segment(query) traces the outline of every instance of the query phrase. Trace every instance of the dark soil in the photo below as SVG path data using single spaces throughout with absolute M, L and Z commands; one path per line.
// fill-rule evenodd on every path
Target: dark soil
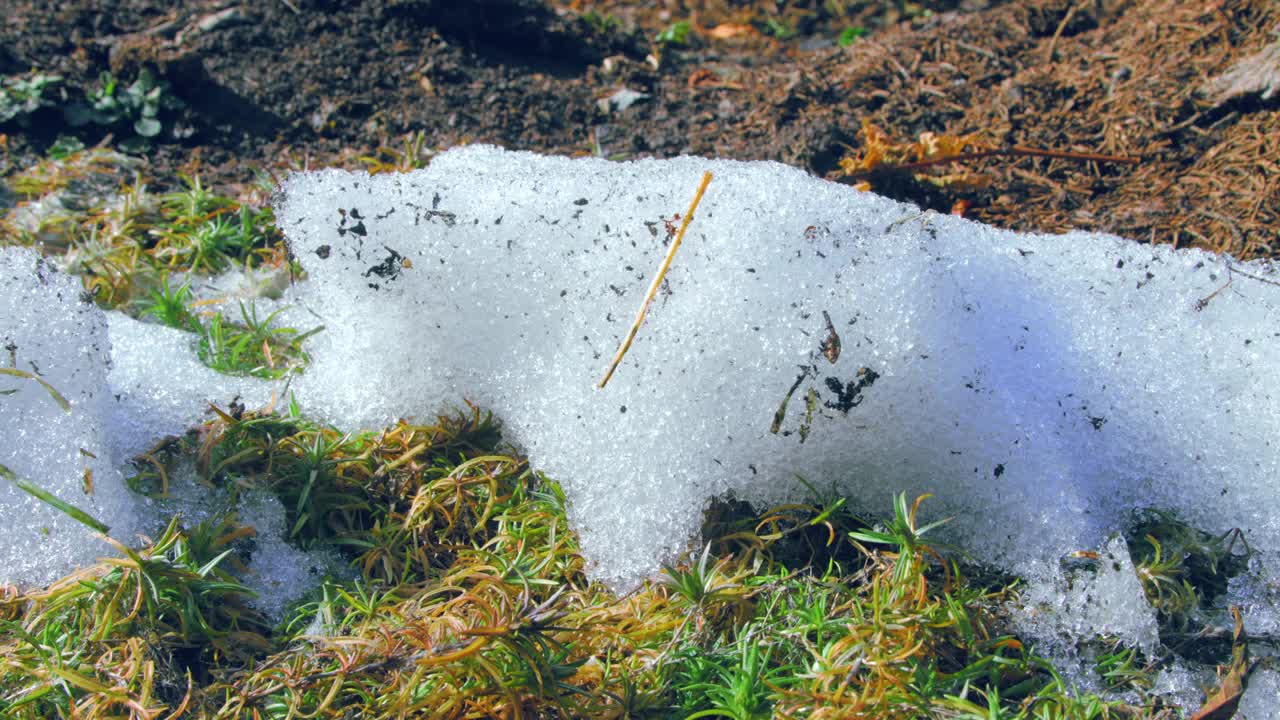
M 1275 257 L 1280 248 L 1280 91 L 1225 89 L 1213 81 L 1275 41 L 1280 5 L 1271 0 L 1060 0 L 929 2 L 890 0 L 763 2 L 757 0 L 554 2 L 535 0 L 261 0 L 257 2 L 117 0 L 0 1 L 0 75 L 38 70 L 62 75 L 72 90 L 93 88 L 104 70 L 129 83 L 144 67 L 167 81 L 186 107 L 162 114 L 166 130 L 150 152 L 151 174 L 161 185 L 180 171 L 199 171 L 207 183 L 233 186 L 253 180 L 255 169 L 360 164 L 359 160 L 419 130 L 430 150 L 477 141 L 548 153 L 618 157 L 697 155 L 782 161 L 834 179 L 842 175 L 839 161 L 865 149 L 864 121 L 905 142 L 924 134 L 977 135 L 986 148 L 1026 147 L 1141 159 L 1137 164 L 1034 157 L 996 157 L 965 162 L 966 183 L 947 183 L 956 166 L 927 169 L 935 180 L 881 170 L 869 178 L 874 190 L 947 212 L 964 200 L 967 216 L 1014 229 L 1108 231 L 1146 241 L 1208 247 L 1246 257 Z M 53 108 L 40 112 L 29 127 L 6 125 L 10 171 L 67 132 L 98 143 L 106 131 L 67 128 Z M 654 36 L 680 20 L 691 25 L 686 44 L 659 44 Z M 610 108 L 607 98 L 622 87 L 648 95 L 626 109 Z M 836 40 L 849 27 L 864 36 L 843 47 Z

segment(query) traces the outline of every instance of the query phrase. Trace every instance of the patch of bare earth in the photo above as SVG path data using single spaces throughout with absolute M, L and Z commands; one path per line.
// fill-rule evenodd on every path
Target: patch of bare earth
M 880 170 L 872 181 L 875 190 L 946 212 L 962 199 L 971 218 L 1022 230 L 1098 229 L 1150 242 L 1207 247 L 1245 257 L 1274 257 L 1280 250 L 1280 68 L 1280 6 L 1269 0 L 1036 0 L 1002 3 L 983 0 L 913 4 L 892 2 L 542 2 L 535 0 L 411 0 L 220 2 L 18 2 L 0 0 L 7 23 L 0 31 L 0 71 L 53 71 L 86 88 L 105 70 L 127 79 L 146 67 L 166 78 L 187 107 L 169 121 L 186 135 L 160 143 L 151 154 L 151 173 L 162 179 L 193 168 L 224 185 L 246 182 L 258 167 L 348 164 L 409 132 L 421 132 L 428 148 L 480 141 L 548 153 L 667 157 L 683 153 L 786 162 L 834 179 L 842 175 L 840 161 L 866 151 L 865 121 L 898 140 L 975 134 L 983 149 L 1027 148 L 1134 159 L 1137 163 L 1004 155 L 966 162 L 962 169 L 981 183 L 938 182 L 956 167 L 937 166 L 917 173 Z M 52 114 L 35 129 L 6 128 L 12 154 L 37 153 L 62 131 Z M 689 23 L 686 44 L 657 44 L 654 36 L 678 22 Z M 624 87 L 642 96 L 624 110 L 607 100 Z M 844 47 L 835 41 L 842 31 L 857 26 L 866 34 Z

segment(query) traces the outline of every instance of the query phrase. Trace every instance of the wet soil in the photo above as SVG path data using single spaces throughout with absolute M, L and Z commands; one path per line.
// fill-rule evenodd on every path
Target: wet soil
M 145 69 L 164 80 L 185 107 L 162 112 L 164 130 L 148 150 L 149 172 L 161 185 L 182 172 L 199 172 L 207 183 L 234 186 L 251 182 L 259 171 L 332 165 L 355 166 L 382 148 L 402 147 L 405 134 L 419 133 L 427 150 L 478 141 L 538 152 L 625 158 L 683 154 L 782 161 L 830 178 L 869 182 L 874 191 L 1022 231 L 1103 230 L 1145 241 L 1224 250 L 1246 258 L 1275 257 L 1280 247 L 1280 72 L 1264 62 L 1280 22 L 1280 5 L 1270 0 L 1066 0 L 905 2 L 901 0 L 762 2 L 757 0 L 553 2 L 537 0 L 262 0 L 258 2 L 115 0 L 0 1 L 0 74 L 58 73 L 72 92 L 96 88 L 104 71 L 128 83 Z M 872 174 L 846 176 L 868 154 L 876 128 L 894 142 L 971 135 L 969 150 L 1027 148 L 1087 155 L 1062 159 L 1010 153 L 902 172 L 881 165 Z M 57 108 L 46 108 L 25 125 L 3 125 L 9 173 L 66 133 L 101 142 L 109 128 L 69 128 Z M 1239 82 L 1243 66 L 1261 80 Z

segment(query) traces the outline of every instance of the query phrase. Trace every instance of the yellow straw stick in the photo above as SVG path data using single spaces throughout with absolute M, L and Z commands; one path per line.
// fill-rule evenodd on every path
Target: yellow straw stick
M 629 332 L 616 353 L 608 369 L 599 383 L 597 388 L 604 388 L 629 349 L 653 299 L 670 266 L 674 256 L 681 243 L 687 228 L 693 219 L 694 213 L 707 187 L 712 179 L 712 173 L 708 171 L 703 176 L 694 198 L 682 221 L 680 228 L 647 292 Z

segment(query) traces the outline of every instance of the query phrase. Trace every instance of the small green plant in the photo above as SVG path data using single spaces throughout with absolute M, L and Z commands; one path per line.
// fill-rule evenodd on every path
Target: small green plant
M 247 304 L 240 302 L 241 321 L 237 323 L 227 322 L 221 314 L 214 314 L 203 325 L 197 345 L 197 355 L 204 364 L 221 373 L 232 375 L 246 375 L 270 379 L 276 379 L 301 369 L 309 361 L 301 346 L 304 340 L 324 329 L 320 327 L 301 333 L 292 328 L 274 326 L 273 321 L 285 308 L 280 308 L 264 317 L 259 317 L 254 303 Z
M 1123 690 L 1149 690 L 1154 684 L 1153 673 L 1150 668 L 1144 668 L 1135 649 L 1123 647 L 1114 647 L 1100 654 L 1095 661 L 1095 669 L 1108 688 Z
M 247 253 L 252 240 L 242 232 L 242 225 L 225 215 L 220 215 L 199 225 L 188 236 L 187 257 L 186 262 L 194 271 L 215 273 L 224 269 L 224 258 L 242 256 Z
M 686 720 L 708 717 L 723 717 L 735 720 L 766 720 L 772 716 L 773 695 L 798 679 L 804 669 L 771 663 L 774 646 L 762 644 L 755 626 L 749 626 L 739 633 L 736 642 L 723 653 L 708 655 L 698 673 L 703 676 L 696 681 L 680 683 L 682 695 L 699 697 L 704 708 L 687 715 Z
M 837 44 L 841 47 L 847 47 L 863 37 L 867 34 L 866 28 L 861 26 L 851 26 L 845 28 L 838 37 Z
M 143 305 L 141 315 L 154 317 L 163 324 L 174 328 L 198 332 L 200 328 L 198 320 L 190 310 L 191 296 L 190 282 L 186 281 L 175 290 L 170 287 L 168 272 L 161 276 L 161 286 L 150 291 L 148 299 Z
M 276 379 L 301 369 L 309 360 L 302 346 L 305 340 L 324 328 L 318 327 L 302 334 L 292 328 L 277 326 L 275 320 L 286 308 L 282 307 L 260 318 L 255 302 L 239 303 L 240 321 L 229 321 L 219 312 L 210 313 L 204 320 L 194 311 L 189 279 L 175 289 L 170 283 L 170 275 L 166 272 L 161 274 L 158 284 L 137 306 L 141 317 L 153 317 L 162 324 L 197 335 L 195 345 L 197 357 L 207 366 L 221 373 Z
M 184 188 L 164 195 L 160 200 L 168 218 L 178 225 L 189 226 L 207 220 L 209 216 L 232 207 L 233 203 L 229 198 L 220 196 L 206 188 L 198 175 L 181 175 L 180 179 Z
M 74 154 L 83 151 L 85 148 L 84 142 L 73 136 L 59 135 L 46 151 L 47 156 L 51 159 L 58 161 L 65 160 Z
M 796 583 L 788 588 L 789 592 L 777 594 L 779 623 L 787 628 L 784 632 L 792 637 L 801 638 L 818 646 L 824 646 L 840 633 L 844 624 L 836 612 L 839 594 L 837 579 L 821 578 L 810 582 Z
M 931 555 L 946 568 L 947 563 L 932 546 L 922 542 L 922 537 L 931 530 L 949 522 L 951 518 L 946 518 L 921 526 L 917 526 L 917 513 L 922 502 L 932 496 L 928 494 L 920 496 L 908 507 L 905 492 L 895 496 L 894 509 L 894 518 L 878 530 L 850 531 L 849 536 L 860 542 L 895 546 L 897 550 L 894 574 L 895 579 L 903 579 L 916 573 L 919 569 L 916 564 L 922 561 L 925 554 Z
M 263 237 L 256 229 L 247 209 L 242 209 L 238 217 L 225 213 L 216 214 L 212 218 L 193 225 L 186 225 L 176 222 L 158 232 L 160 239 L 155 248 L 154 258 L 173 267 L 185 267 L 194 272 L 211 273 L 222 272 L 242 259 L 251 257 L 253 249 L 262 245 Z
M 150 628 L 163 634 L 173 633 L 178 642 L 202 644 L 223 636 L 232 629 L 241 629 L 234 620 L 231 626 L 213 621 L 218 614 L 231 614 L 232 618 L 248 618 L 254 616 L 243 607 L 243 600 L 252 594 L 217 567 L 233 552 L 226 548 L 213 557 L 197 557 L 175 517 L 151 548 L 135 551 L 118 542 L 111 542 L 125 557 L 107 562 L 117 568 L 93 585 L 95 590 L 103 590 L 103 597 L 126 598 L 142 607 L 143 613 L 139 618 Z
M 66 120 L 73 128 L 93 124 L 105 127 L 129 126 L 137 137 L 129 139 L 132 146 L 144 150 L 149 140 L 158 136 L 163 129 L 161 111 L 180 109 L 184 104 L 171 93 L 167 82 L 157 81 L 149 70 L 142 69 L 131 84 L 124 86 L 111 73 L 103 72 L 99 78 L 99 85 L 87 92 L 86 102 L 68 105 L 63 112 Z
M 333 529 L 328 522 L 331 514 L 361 508 L 363 504 L 361 497 L 342 488 L 335 472 L 340 465 L 351 460 L 342 456 L 358 445 L 350 436 L 315 431 L 309 438 L 303 433 L 285 439 L 280 445 L 279 463 L 281 480 L 273 488 L 285 505 L 290 522 L 289 537 L 306 546 L 332 535 Z
M 1162 629 L 1182 632 L 1188 628 L 1198 610 L 1226 592 L 1228 580 L 1246 567 L 1250 550 L 1238 528 L 1216 536 L 1193 527 L 1172 513 L 1156 509 L 1148 509 L 1135 514 L 1132 526 L 1125 534 L 1131 556 L 1149 602 L 1157 610 Z
M 217 273 L 235 265 L 250 267 L 263 256 L 272 255 L 280 235 L 274 225 L 274 215 L 270 208 L 255 209 L 213 192 L 204 187 L 199 177 L 183 176 L 184 189 L 165 194 L 160 199 L 163 224 L 149 232 L 155 238 L 151 254 L 156 260 L 172 268 L 183 268 L 195 272 Z
M 767 18 L 765 22 L 764 33 L 779 40 L 787 40 L 794 37 L 799 33 L 796 29 L 784 21 L 774 18 Z
M 581 16 L 590 26 L 598 32 L 603 34 L 622 29 L 622 23 L 612 12 L 601 13 L 594 10 L 589 10 Z
M 660 45 L 687 45 L 691 28 L 691 24 L 687 21 L 678 21 L 670 25 L 655 37 L 655 41 Z
M 150 296 L 154 289 L 166 294 L 174 311 L 174 288 L 163 289 L 165 275 L 222 272 L 230 268 L 258 269 L 256 296 L 279 298 L 286 280 L 299 270 L 290 260 L 272 211 L 261 188 L 234 198 L 207 187 L 198 175 L 179 176 L 179 188 L 165 193 L 155 193 L 137 173 L 138 160 L 106 148 L 84 149 L 79 139 L 63 136 L 36 165 L 6 178 L 10 189 L 30 200 L 65 191 L 54 207 L 60 208 L 31 230 L 0 222 L 0 243 L 38 246 L 63 270 L 79 276 L 96 303 L 103 308 L 142 312 L 164 298 Z M 160 320 L 171 325 L 177 314 Z
M 1135 568 L 1149 602 L 1158 612 L 1158 617 L 1166 624 L 1181 632 L 1189 626 L 1192 614 L 1200 607 L 1200 597 L 1188 579 L 1188 573 L 1184 563 L 1186 559 L 1174 549 L 1172 554 L 1166 552 L 1165 547 L 1154 536 L 1147 534 L 1145 538 L 1149 552 L 1140 552 Z
M 432 153 L 425 148 L 426 134 L 421 130 L 407 134 L 402 138 L 400 147 L 378 146 L 373 155 L 362 156 L 358 159 L 365 165 L 371 174 L 399 172 L 408 172 L 426 167 L 429 163 Z
M 704 548 L 698 560 L 687 569 L 682 569 L 668 565 L 663 565 L 663 575 L 660 579 L 661 583 L 668 586 L 692 605 L 698 608 L 705 607 L 708 603 L 730 594 L 741 587 L 741 578 L 726 575 L 727 562 L 721 560 L 712 565 L 709 542 Z
M 51 91 L 59 87 L 62 80 L 61 76 L 37 73 L 22 77 L 6 77 L 0 85 L 0 124 L 15 121 L 22 127 L 28 126 L 34 113 L 43 108 L 55 106 L 57 99 L 51 96 Z

